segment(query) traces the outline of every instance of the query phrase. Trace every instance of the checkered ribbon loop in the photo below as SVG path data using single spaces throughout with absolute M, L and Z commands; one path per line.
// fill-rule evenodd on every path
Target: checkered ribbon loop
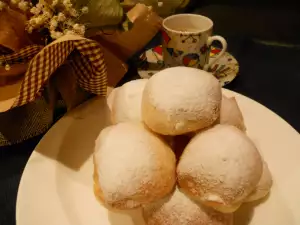
M 24 105 L 32 101 L 41 96 L 43 88 L 53 73 L 62 65 L 68 61 L 72 67 L 76 77 L 78 85 L 85 90 L 96 95 L 105 96 L 107 89 L 107 68 L 104 60 L 104 56 L 98 43 L 92 40 L 81 38 L 75 39 L 66 39 L 62 41 L 57 41 L 43 48 L 31 61 L 20 89 L 19 95 L 12 106 L 16 107 Z
M 2 64 L 7 64 L 11 65 L 15 64 L 26 63 L 32 59 L 43 47 L 44 46 L 36 45 L 32 45 L 23 48 L 19 51 L 18 52 L 4 55 L 0 55 L 0 67 L 2 62 Z

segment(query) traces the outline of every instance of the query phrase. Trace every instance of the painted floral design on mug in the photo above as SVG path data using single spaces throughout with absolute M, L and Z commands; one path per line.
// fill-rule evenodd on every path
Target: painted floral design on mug
M 163 24 L 164 31 L 162 31 L 163 43 L 163 56 L 165 65 L 170 67 L 177 66 L 182 66 L 193 67 L 207 70 L 210 66 L 212 64 L 209 59 L 210 47 L 213 41 L 217 41 L 221 42 L 222 46 L 222 50 L 220 54 L 216 60 L 222 56 L 225 52 L 227 47 L 227 43 L 225 39 L 219 36 L 211 36 L 212 34 L 213 22 L 208 18 L 200 15 L 190 14 L 177 14 L 164 19 Z
M 164 40 L 163 49 L 163 53 L 165 54 L 164 59 L 167 65 L 174 66 L 185 66 L 190 67 L 203 68 L 203 66 L 206 62 L 207 57 L 208 59 L 209 53 L 207 50 L 201 52 L 204 48 L 208 48 L 206 43 L 202 39 L 203 34 L 186 34 L 188 35 L 183 34 L 177 35 L 169 34 L 165 30 L 163 36 Z
M 189 53 L 185 55 L 184 54 L 182 61 L 183 65 L 187 67 L 193 67 L 199 64 L 200 60 L 200 55 L 195 53 Z
M 138 71 L 139 75 L 143 78 L 149 78 L 156 73 L 172 65 L 165 65 L 163 58 L 162 52 L 163 50 L 161 45 L 148 50 L 140 55 L 140 60 L 138 64 Z M 222 86 L 223 86 L 231 82 L 237 75 L 239 70 L 239 66 L 237 60 L 229 53 L 227 52 L 207 70 L 211 73 L 217 78 L 218 78 Z M 213 47 L 208 47 L 208 45 L 206 50 L 210 52 L 208 60 L 212 61 L 218 57 L 221 52 L 221 49 Z

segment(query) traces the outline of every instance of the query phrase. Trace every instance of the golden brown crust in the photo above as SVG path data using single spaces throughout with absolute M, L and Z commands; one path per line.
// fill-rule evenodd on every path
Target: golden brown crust
M 94 190 L 94 194 L 98 201 L 102 204 L 104 204 L 103 192 L 102 191 L 99 184 L 99 180 L 97 171 L 94 157 L 93 156 L 94 166 L 94 172 L 93 176 L 94 184 L 93 186 Z

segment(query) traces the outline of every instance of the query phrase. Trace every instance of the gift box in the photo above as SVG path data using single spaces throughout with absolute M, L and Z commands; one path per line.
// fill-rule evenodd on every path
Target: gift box
M 0 69 L 0 146 L 14 144 L 45 132 L 53 125 L 55 111 L 59 108 L 70 110 L 89 98 L 93 96 L 106 96 L 108 86 L 115 86 L 128 70 L 126 62 L 130 57 L 146 45 L 159 30 L 161 22 L 160 18 L 147 7 L 139 5 L 137 11 L 135 7 L 128 14 L 127 20 L 132 24 L 132 29 L 125 31 L 112 28 L 113 34 L 101 29 L 87 38 L 76 34 L 66 34 L 46 45 L 41 44 L 44 40 L 35 43 L 29 34 L 24 36 L 30 41 L 24 41 L 19 34 L 17 43 L 10 43 L 7 37 L 0 40 L 1 52 L 0 57 L 1 63 Z M 144 32 L 143 38 L 138 38 L 139 32 Z M 13 12 L 10 16 L 15 19 Z M 6 30 L 14 31 L 11 27 Z M 22 30 L 24 26 L 17 28 Z M 23 21 L 23 17 L 18 19 Z

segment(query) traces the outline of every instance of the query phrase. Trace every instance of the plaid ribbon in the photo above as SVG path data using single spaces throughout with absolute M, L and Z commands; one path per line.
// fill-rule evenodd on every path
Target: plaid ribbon
M 23 48 L 19 51 L 18 52 L 4 55 L 0 55 L 0 66 L 4 66 L 6 64 L 12 65 L 15 64 L 26 63 L 32 59 L 43 47 L 44 46 L 36 45 L 32 45 Z
M 51 44 L 42 49 L 30 62 L 18 95 L 12 107 L 18 107 L 31 102 L 42 95 L 43 88 L 51 76 L 56 70 L 59 67 L 67 61 L 69 62 L 75 72 L 77 81 L 80 87 L 89 92 L 101 96 L 105 96 L 107 91 L 107 70 L 102 51 L 100 45 L 95 41 L 87 39 L 77 39 L 73 40 L 67 40 Z

